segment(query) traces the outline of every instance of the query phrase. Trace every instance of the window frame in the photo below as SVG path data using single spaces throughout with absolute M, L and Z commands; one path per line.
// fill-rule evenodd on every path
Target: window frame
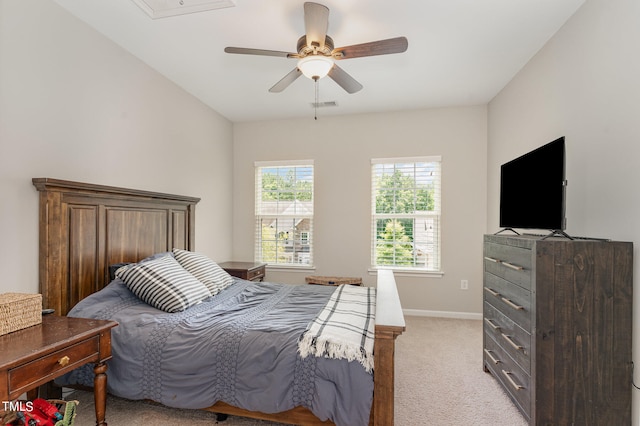
M 442 243 L 441 239 L 442 221 L 442 156 L 416 156 L 411 157 L 377 158 L 371 159 L 371 242 L 370 273 L 374 273 L 379 269 L 392 269 L 400 275 L 421 275 L 442 276 Z M 436 163 L 433 199 L 434 205 L 433 210 L 423 211 L 401 212 L 381 213 L 377 212 L 378 178 L 377 167 L 386 166 L 390 170 L 397 171 L 399 165 L 413 165 L 415 178 L 415 166 L 421 163 Z M 415 266 L 401 265 L 395 262 L 384 264 L 380 263 L 377 258 L 380 229 L 378 229 L 378 220 L 388 221 L 393 219 L 404 220 L 412 220 L 415 227 L 416 220 L 422 220 L 425 225 L 433 221 L 433 232 L 425 232 L 425 239 L 427 234 L 431 234 L 432 240 L 427 243 L 435 245 L 432 251 L 431 261 L 427 261 L 428 257 L 425 253 L 425 266 Z M 416 234 L 412 232 L 410 243 L 403 243 L 412 245 L 412 255 L 415 263 L 416 255 Z M 394 235 L 390 243 L 394 247 L 401 243 Z M 417 200 L 416 192 L 418 187 L 414 180 L 414 204 Z M 395 199 L 396 191 L 391 191 Z
M 254 196 L 255 200 L 254 261 L 267 263 L 268 269 L 314 269 L 313 242 L 313 228 L 315 181 L 315 166 L 313 160 L 283 160 L 281 161 L 258 161 L 254 162 L 255 180 Z M 295 170 L 304 167 L 311 167 L 310 177 L 311 183 L 310 194 L 311 200 L 303 204 L 297 205 L 295 201 L 291 203 L 293 207 L 293 213 L 281 212 L 277 211 L 283 206 L 277 206 L 281 201 L 274 201 L 276 211 L 266 211 L 266 203 L 262 198 L 263 192 L 262 181 L 265 169 L 293 169 L 295 175 Z M 270 220 L 276 223 L 274 235 L 275 262 L 272 257 L 265 260 L 263 240 L 263 220 Z M 278 235 L 283 233 L 280 229 L 280 221 L 288 221 L 292 221 L 291 231 L 297 232 L 298 236 L 291 239 L 288 231 L 280 244 Z M 286 246 L 291 246 L 291 262 L 279 262 L 278 257 L 287 252 Z M 307 228 L 300 230 L 295 229 L 296 225 L 304 221 Z M 290 192 L 279 188 L 275 192 Z M 294 182 L 299 181 L 296 175 Z M 283 253 L 278 253 L 281 248 Z

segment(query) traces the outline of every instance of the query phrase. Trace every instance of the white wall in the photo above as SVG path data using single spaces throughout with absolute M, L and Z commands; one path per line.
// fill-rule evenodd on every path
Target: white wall
M 38 292 L 38 193 L 31 183 L 32 177 L 47 177 L 201 197 L 196 210 L 196 249 L 216 258 L 228 258 L 231 253 L 231 229 L 223 225 L 231 222 L 232 138 L 231 123 L 49 0 L 0 0 L 0 239 L 0 268 L 3 277 L 0 281 L 0 293 L 8 291 Z
M 367 271 L 370 266 L 371 190 L 370 162 L 372 158 L 441 155 L 443 179 L 442 196 L 442 267 L 445 273 L 443 278 L 413 277 L 396 277 L 403 308 L 425 311 L 480 313 L 482 309 L 482 237 L 486 221 L 486 107 L 481 106 L 336 117 L 321 117 L 314 122 L 311 110 L 308 119 L 234 124 L 234 257 L 239 260 L 252 260 L 254 238 L 254 162 L 266 160 L 311 159 L 315 160 L 315 271 L 301 273 L 268 271 L 267 280 L 304 284 L 304 275 L 330 275 L 362 277 L 366 285 L 376 281 Z M 469 291 L 460 290 L 460 279 L 469 279 Z
M 567 137 L 567 231 L 570 235 L 608 238 L 635 242 L 634 269 L 639 271 L 640 229 L 637 223 L 640 216 L 640 196 L 637 189 L 640 178 L 640 33 L 640 3 L 636 0 L 589 0 L 574 16 L 489 105 L 488 180 L 488 230 L 497 229 L 499 201 L 499 165 L 562 134 Z M 640 312 L 640 290 L 634 278 L 634 359 L 637 366 L 640 362 L 640 329 L 637 325 Z M 638 424 L 639 391 L 634 392 L 634 424 Z

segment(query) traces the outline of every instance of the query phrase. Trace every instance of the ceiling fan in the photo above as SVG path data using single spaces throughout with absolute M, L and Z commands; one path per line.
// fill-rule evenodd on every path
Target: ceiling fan
M 236 54 L 244 54 L 281 57 L 298 59 L 297 66 L 268 90 L 274 93 L 281 92 L 297 79 L 302 74 L 315 81 L 328 75 L 332 79 L 348 93 L 357 93 L 363 86 L 335 63 L 335 61 L 354 58 L 397 53 L 401 53 L 407 50 L 408 44 L 406 37 L 399 37 L 348 46 L 335 48 L 333 40 L 327 33 L 328 27 L 329 9 L 323 5 L 311 2 L 304 2 L 304 18 L 306 34 L 300 37 L 297 43 L 297 53 L 249 48 L 231 47 L 226 47 L 224 52 Z

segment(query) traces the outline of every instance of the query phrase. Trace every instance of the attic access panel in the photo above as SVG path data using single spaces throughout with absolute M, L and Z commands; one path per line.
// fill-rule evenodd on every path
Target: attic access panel
M 178 15 L 205 11 L 230 7 L 234 7 L 235 3 L 231 0 L 132 0 L 153 19 Z

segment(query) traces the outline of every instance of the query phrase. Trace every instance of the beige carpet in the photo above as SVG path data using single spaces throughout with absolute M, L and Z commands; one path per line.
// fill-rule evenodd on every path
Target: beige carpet
M 528 424 L 492 377 L 482 370 L 482 324 L 480 320 L 467 320 L 415 317 L 406 317 L 407 331 L 397 339 L 396 360 L 396 404 L 395 425 L 400 426 L 524 426 Z M 108 396 L 106 419 L 110 426 L 142 426 L 209 425 L 218 423 L 214 414 L 200 411 L 171 409 L 146 402 L 136 402 Z M 69 396 L 80 401 L 75 426 L 93 426 L 95 422 L 93 395 L 87 392 L 76 391 Z M 231 416 L 219 424 L 228 426 L 277 425 L 276 423 L 256 421 Z
M 482 320 L 466 320 L 435 318 L 406 317 L 407 331 L 397 339 L 396 354 L 396 402 L 395 423 L 399 426 L 429 425 L 440 426 L 524 426 L 528 424 L 493 377 L 482 370 Z

